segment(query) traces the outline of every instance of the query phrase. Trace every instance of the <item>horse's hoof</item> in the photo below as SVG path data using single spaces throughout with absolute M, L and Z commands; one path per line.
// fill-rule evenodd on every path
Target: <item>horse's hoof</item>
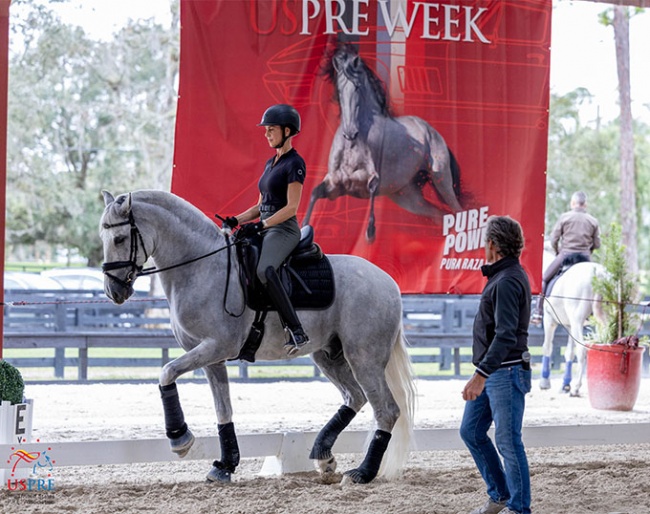
M 328 459 L 318 460 L 317 464 L 319 469 L 322 474 L 329 473 L 334 473 L 337 468 L 337 462 L 334 456 Z
M 577 398 L 581 397 L 579 391 L 571 391 L 569 395 L 571 397 Z
M 176 454 L 181 458 L 185 457 L 193 445 L 195 440 L 196 439 L 188 427 L 186 432 L 181 436 L 170 440 L 171 451 Z
M 231 478 L 232 472 L 225 469 L 221 469 L 216 467 L 212 467 L 212 469 L 207 473 L 206 478 L 207 482 L 212 483 L 231 483 Z
M 570 385 L 564 385 L 561 390 L 562 393 L 569 393 L 571 392 L 571 388 Z
M 539 384 L 540 389 L 542 390 L 546 390 L 550 389 L 551 385 L 550 383 L 550 379 L 546 378 L 541 378 Z
M 370 476 L 359 469 L 353 469 L 345 472 L 342 482 L 343 485 L 350 483 L 359 484 L 365 484 L 369 483 L 373 480 L 374 476 Z

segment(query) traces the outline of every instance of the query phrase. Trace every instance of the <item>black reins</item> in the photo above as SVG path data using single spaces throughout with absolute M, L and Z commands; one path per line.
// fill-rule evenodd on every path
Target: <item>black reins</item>
M 237 314 L 230 312 L 226 305 L 226 299 L 229 288 L 231 265 L 231 249 L 232 245 L 229 234 L 225 232 L 226 245 L 203 255 L 169 266 L 162 268 L 151 267 L 143 270 L 143 266 L 137 264 L 139 245 L 141 245 L 144 256 L 144 262 L 148 261 L 149 255 L 146 250 L 142 236 L 135 222 L 132 212 L 131 210 L 126 221 L 113 224 L 105 224 L 103 228 L 108 229 L 126 225 L 130 225 L 130 241 L 131 247 L 128 261 L 116 261 L 102 264 L 102 270 L 104 274 L 124 287 L 131 287 L 137 277 L 151 275 L 181 267 L 201 260 L 216 254 L 224 250 L 228 250 L 226 283 L 223 300 L 223 307 L 225 312 L 233 317 L 238 317 L 242 315 L 245 310 L 245 303 L 241 313 Z M 109 272 L 115 269 L 131 268 L 124 280 Z M 234 244 L 241 243 L 236 238 Z

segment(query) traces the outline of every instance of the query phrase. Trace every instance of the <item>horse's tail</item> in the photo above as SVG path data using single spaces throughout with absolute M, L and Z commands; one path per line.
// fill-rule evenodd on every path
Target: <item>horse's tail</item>
M 391 440 L 383 459 L 379 474 L 389 479 L 397 476 L 408 460 L 413 433 L 416 393 L 416 389 L 413 370 L 406 346 L 407 343 L 403 333 L 403 327 L 400 326 L 385 373 L 388 384 L 392 394 L 400 409 L 400 415 L 393 429 Z

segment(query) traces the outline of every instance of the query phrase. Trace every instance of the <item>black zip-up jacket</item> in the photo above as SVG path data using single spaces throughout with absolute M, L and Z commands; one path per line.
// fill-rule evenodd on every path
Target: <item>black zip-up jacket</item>
M 521 361 L 523 352 L 527 352 L 528 328 L 530 315 L 531 293 L 528 277 L 518 259 L 513 257 L 505 257 L 492 264 L 484 265 L 481 270 L 488 280 L 481 296 L 479 308 L 473 327 L 473 363 L 477 368 L 476 372 L 487 377 L 502 366 Z

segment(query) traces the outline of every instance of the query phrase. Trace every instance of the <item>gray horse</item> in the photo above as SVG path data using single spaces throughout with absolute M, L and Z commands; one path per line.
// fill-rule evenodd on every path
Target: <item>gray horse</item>
M 371 243 L 375 237 L 374 199 L 378 195 L 384 195 L 406 210 L 440 224 L 444 214 L 462 210 L 461 202 L 460 171 L 455 158 L 441 135 L 423 119 L 415 116 L 392 117 L 384 85 L 350 45 L 342 45 L 326 63 L 325 72 L 335 86 L 335 92 L 340 108 L 340 123 L 331 145 L 327 174 L 321 183 L 312 190 L 310 203 L 302 225 L 308 224 L 316 201 L 323 198 L 332 200 L 344 195 L 370 200 L 370 210 L 366 237 Z M 425 197 L 423 190 L 428 183 L 439 199 L 435 204 Z
M 207 475 L 209 481 L 228 482 L 239 462 L 239 451 L 234 428 L 226 361 L 238 357 L 254 318 L 254 311 L 244 307 L 244 294 L 238 284 L 238 263 L 228 266 L 229 253 L 225 235 L 210 219 L 192 205 L 171 193 L 143 190 L 115 197 L 104 190 L 105 209 L 99 224 L 104 253 L 105 293 L 115 304 L 123 304 L 133 293 L 133 284 L 149 256 L 157 269 L 169 305 L 173 334 L 186 353 L 165 365 L 161 371 L 159 383 L 165 416 L 165 427 L 172 451 L 183 457 L 195 440 L 185 421 L 175 382 L 182 374 L 204 368 L 212 392 L 217 416 L 221 455 Z M 334 255 L 330 258 L 337 286 L 334 304 L 324 311 L 301 311 L 300 316 L 311 340 L 297 355 L 311 354 L 315 363 L 342 393 L 344 403 L 317 436 L 309 458 L 316 460 L 322 473 L 331 473 L 337 468 L 332 448 L 338 436 L 367 402 L 372 406 L 377 424 L 362 464 L 344 474 L 354 483 L 368 483 L 379 474 L 389 478 L 396 475 L 407 459 L 412 435 L 415 390 L 412 371 L 403 336 L 400 290 L 390 276 L 364 259 L 346 255 Z M 284 331 L 277 315 L 270 313 L 266 321 L 266 331 L 256 356 L 260 360 L 285 360 Z M 237 318 L 225 312 L 238 310 L 244 313 Z

